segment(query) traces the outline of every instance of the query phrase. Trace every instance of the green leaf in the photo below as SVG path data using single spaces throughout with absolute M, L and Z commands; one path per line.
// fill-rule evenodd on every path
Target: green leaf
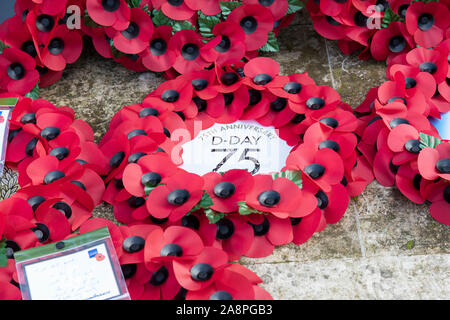
M 0 250 L 0 267 L 7 267 L 8 265 L 8 257 L 6 255 L 6 250 L 7 249 L 3 248 L 1 249 Z
M 160 183 L 155 186 L 152 186 L 149 184 L 144 185 L 144 189 L 145 195 L 149 195 L 155 188 L 161 185 L 164 185 L 164 183 Z
M 6 255 L 6 240 L 4 237 L 0 242 L 0 267 L 4 267 L 8 266 L 8 259 Z
M 161 10 L 157 10 L 155 8 L 152 12 L 153 15 L 152 20 L 155 27 L 162 25 L 171 25 L 170 22 L 171 19 L 164 15 L 164 14 Z
M 301 190 L 302 186 L 302 182 L 301 171 L 287 170 L 272 174 L 272 178 L 275 179 L 281 177 L 287 178 L 288 179 L 295 183 Z
M 211 198 L 207 192 L 203 190 L 203 194 L 201 199 L 189 212 L 189 213 L 197 211 L 203 209 L 203 210 L 207 209 L 214 204 Z
M 304 4 L 302 1 L 298 0 L 288 0 L 289 5 L 286 13 L 287 14 L 285 15 L 294 13 L 303 9 L 305 5 Z
M 242 4 L 238 1 L 220 1 L 219 4 L 222 12 L 222 16 L 223 16 L 225 20 L 231 12 L 233 10 Z
M 211 209 L 206 209 L 204 212 L 210 223 L 210 224 L 214 224 L 221 220 L 226 214 L 224 213 L 218 212 Z
M 141 0 L 128 0 L 128 3 L 131 8 L 140 8 L 141 4 Z
M 387 28 L 391 22 L 398 21 L 403 22 L 405 21 L 404 18 L 400 17 L 401 16 L 397 14 L 389 8 L 385 10 L 383 19 L 381 24 L 382 28 Z
M 26 97 L 28 97 L 32 99 L 33 100 L 35 100 L 39 98 L 39 80 L 38 82 L 32 90 L 24 95 Z
M 10 45 L 5 44 L 4 42 L 0 41 L 0 54 L 2 54 L 3 50 L 10 47 L 8 46 Z
M 126 55 L 126 54 L 118 50 L 116 47 L 112 46 L 111 45 L 111 49 L 113 57 L 116 58 L 116 59 Z
M 239 207 L 238 211 L 240 215 L 249 215 L 253 213 L 257 213 L 259 214 L 263 213 L 259 211 L 248 206 L 245 201 L 239 201 L 238 203 L 238 207 Z
M 279 50 L 279 46 L 276 38 L 274 33 L 273 32 L 269 32 L 268 36 L 269 36 L 267 43 L 259 49 L 260 51 L 267 52 L 278 52 Z
M 192 23 L 188 21 L 180 21 L 172 20 L 172 33 L 175 33 L 181 30 L 188 29 L 196 30 L 194 29 L 196 29 L 194 25 L 192 25 Z
M 152 20 L 154 24 L 156 27 L 162 25 L 168 25 L 172 27 L 172 32 L 173 34 L 181 30 L 186 29 L 190 29 L 194 30 L 196 29 L 194 25 L 188 21 L 181 21 L 170 19 L 169 17 L 165 16 L 163 12 L 160 10 L 153 10 L 152 14 L 153 14 Z
M 92 28 L 95 28 L 102 27 L 94 21 L 92 19 L 89 15 L 87 9 L 85 11 L 84 18 L 83 16 L 85 25 Z
M 209 16 L 204 14 L 200 11 L 198 11 L 198 19 L 199 31 L 202 37 L 205 38 L 213 38 L 214 34 L 212 32 L 212 28 L 213 30 L 214 26 L 221 22 L 220 16 L 219 15 L 215 15 Z
M 144 10 L 151 18 L 152 16 L 152 11 L 149 9 L 149 5 L 148 4 L 144 6 L 143 5 L 142 10 Z
M 412 250 L 410 249 L 414 248 L 415 244 L 415 241 L 413 240 L 409 240 L 407 243 L 407 249 Z
M 420 139 L 420 145 L 422 149 L 426 147 L 434 148 L 443 141 L 439 140 L 441 139 L 422 133 L 419 133 Z

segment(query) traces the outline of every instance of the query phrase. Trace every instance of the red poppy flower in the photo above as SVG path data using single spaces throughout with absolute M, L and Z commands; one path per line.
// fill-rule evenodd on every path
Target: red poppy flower
M 205 247 L 203 251 L 192 260 L 184 261 L 179 260 L 173 261 L 173 267 L 176 279 L 181 286 L 187 290 L 195 291 L 204 289 L 219 279 L 221 274 L 220 270 L 226 266 L 228 261 L 228 256 L 224 251 L 217 248 L 209 247 Z
M 248 192 L 245 200 L 247 205 L 257 210 L 265 212 L 269 212 L 279 218 L 288 218 L 297 208 L 299 206 L 302 199 L 301 195 L 301 190 L 295 183 L 288 179 L 283 177 L 279 177 L 274 180 L 271 175 L 266 175 L 261 174 L 253 176 L 254 186 L 251 191 Z
M 224 101 L 224 108 L 223 112 L 219 117 L 215 118 L 215 122 L 225 124 L 232 123 L 240 119 L 244 113 L 244 109 L 248 106 L 249 102 L 249 94 L 248 90 L 246 86 L 240 86 L 236 91 L 227 93 L 222 93 Z
M 409 163 L 399 166 L 395 178 L 396 185 L 403 195 L 413 202 L 419 204 L 423 203 L 425 200 L 421 194 L 420 190 L 421 188 L 422 180 L 423 180 L 421 176 L 418 172 L 411 168 L 411 165 Z
M 201 0 L 186 0 L 186 4 L 190 9 L 198 11 L 199 10 L 204 14 L 208 16 L 215 15 L 221 13 L 221 9 L 219 3 L 219 1 Z
M 204 249 L 203 241 L 195 231 L 189 228 L 181 226 L 175 226 L 173 225 L 164 230 L 159 228 L 151 232 L 146 239 L 145 252 L 145 264 L 150 266 L 151 264 L 165 262 L 189 260 L 195 259 Z
M 315 152 L 310 152 L 312 151 L 310 147 L 306 145 L 302 145 L 292 152 L 291 152 L 286 161 L 287 168 L 291 170 L 302 170 L 305 178 L 309 179 L 321 189 L 325 192 L 329 192 L 332 186 L 340 182 L 344 175 L 344 165 L 341 157 L 335 151 L 328 148 L 321 149 Z
M 46 67 L 37 66 L 37 69 L 39 73 L 40 78 L 39 79 L 39 88 L 45 88 L 55 83 L 60 80 L 61 76 L 62 78 L 63 71 L 55 71 L 51 70 Z
M 340 40 L 345 38 L 347 33 L 350 28 L 335 19 L 336 17 L 327 16 L 322 14 L 316 15 L 311 15 L 311 19 L 313 23 L 314 29 L 322 36 L 327 39 L 334 40 Z M 309 11 L 310 6 L 313 5 L 313 1 L 307 1 L 307 7 Z
M 188 3 L 183 0 L 179 1 L 159 0 L 152 0 L 152 3 L 155 9 L 160 10 L 167 16 L 172 19 L 177 20 L 187 20 L 193 17 L 197 9 L 191 8 Z
M 202 70 L 211 64 L 207 61 L 200 54 L 201 49 L 204 45 L 198 33 L 191 29 L 184 29 L 175 33 L 169 41 L 168 48 L 176 53 L 176 60 L 172 67 L 181 74 L 184 74 L 189 72 Z
M 189 291 L 186 295 L 186 300 L 251 300 L 255 299 L 254 285 L 245 275 L 230 268 L 225 268 L 217 271 L 218 275 L 216 281 L 209 286 L 201 290 Z
M 12 48 L 6 48 L 0 56 L 0 88 L 6 91 L 13 92 L 23 95 L 32 90 L 37 83 L 40 75 L 36 69 L 36 62 L 30 55 L 18 49 Z
M 322 13 L 328 16 L 333 16 L 331 17 L 339 16 L 343 11 L 348 10 L 349 6 L 351 5 L 351 1 L 339 2 L 337 2 L 333 0 L 326 0 L 320 2 L 320 9 Z
M 128 225 L 136 223 L 149 223 L 149 213 L 145 205 L 145 198 L 133 196 L 124 189 L 120 189 L 111 202 L 114 207 L 114 215 L 116 219 L 120 222 Z M 112 182 L 114 186 L 115 185 L 122 181 L 117 179 Z
M 345 186 L 341 184 L 337 184 L 333 186 L 331 191 L 327 193 L 320 190 L 315 194 L 318 201 L 318 205 L 317 206 L 321 209 L 327 224 L 335 224 L 342 218 L 346 211 L 350 200 Z
M 125 30 L 118 31 L 113 28 L 106 29 L 106 33 L 113 41 L 114 47 L 123 53 L 132 54 L 138 54 L 148 47 L 150 39 L 152 38 L 153 32 L 153 24 L 149 15 L 143 10 L 139 8 L 131 8 L 131 13 L 129 25 Z
M 345 179 L 340 183 L 347 187 L 348 194 L 350 197 L 354 197 L 360 194 L 365 190 L 366 186 L 374 180 L 374 176 L 373 172 L 372 167 L 366 158 L 362 155 L 357 155 L 356 165 L 350 172 L 346 172 Z
M 65 239 L 69 235 L 71 231 L 71 226 L 68 219 L 72 216 L 68 216 L 65 214 L 71 214 L 71 208 L 64 202 L 53 199 L 54 200 L 49 200 L 41 204 L 35 211 L 35 223 L 39 223 L 45 225 L 49 232 L 48 238 L 48 242 L 53 242 Z
M 102 228 L 107 227 L 113 243 L 117 256 L 120 259 L 124 251 L 123 246 L 123 242 L 124 240 L 123 235 L 119 227 L 113 222 L 109 220 L 102 218 L 92 218 L 83 223 L 80 227 L 79 233 L 82 234 Z
M 178 78 L 164 82 L 148 95 L 146 97 L 144 101 L 148 104 L 157 106 L 161 106 L 165 108 L 170 111 L 182 111 L 189 106 L 192 99 L 193 93 L 193 88 L 190 82 L 183 78 L 178 76 Z
M 292 241 L 293 237 L 292 229 L 289 218 L 285 219 L 281 219 L 271 215 L 260 215 L 250 215 L 248 223 L 252 226 L 254 234 L 254 240 L 249 250 L 243 255 L 250 258 L 259 258 L 266 257 L 273 253 L 275 246 L 284 245 Z
M 256 50 L 262 47 L 268 40 L 268 33 L 273 29 L 274 19 L 269 9 L 258 4 L 248 4 L 239 6 L 233 10 L 228 16 L 227 21 L 239 24 L 245 33 L 245 44 L 248 51 Z
M 153 141 L 146 136 L 142 135 L 138 135 L 129 140 L 126 136 L 120 136 L 114 139 L 110 139 L 102 144 L 100 148 L 107 160 L 109 165 L 109 173 L 107 178 L 105 178 L 105 182 L 107 182 L 114 178 L 118 178 L 121 179 L 123 171 L 127 163 L 132 163 L 137 161 L 141 157 L 145 155 L 154 153 L 157 149 L 157 145 Z
M 404 109 L 405 115 L 407 111 L 428 116 L 430 111 L 424 94 L 420 91 L 417 91 L 412 95 L 407 94 L 406 78 L 402 77 L 400 74 L 396 77 L 396 81 L 387 81 L 380 85 L 378 91 L 378 100 L 375 101 L 374 105 L 376 110 L 380 115 L 384 114 L 391 114 L 398 113 L 400 109 Z
M 160 230 L 160 227 L 158 226 L 147 224 L 135 224 L 137 225 L 123 226 L 119 226 L 123 239 L 122 246 L 123 252 L 120 258 L 120 264 L 135 264 L 144 262 L 144 249 L 146 245 L 146 240 L 149 234 L 156 230 Z
M 269 102 L 269 109 L 267 113 L 263 116 L 258 118 L 257 121 L 264 126 L 272 126 L 276 128 L 282 127 L 290 122 L 297 114 L 289 108 L 287 99 L 274 96 L 271 96 Z
M 128 140 L 132 140 L 137 137 L 142 136 L 146 137 L 149 144 L 159 144 L 164 142 L 168 138 L 164 133 L 164 129 L 160 120 L 156 117 L 149 117 L 147 118 L 139 118 L 135 120 L 125 121 L 118 125 L 114 130 L 111 136 L 112 139 L 114 139 L 122 136 L 127 138 Z
M 35 160 L 26 168 L 26 172 L 21 172 L 23 176 L 25 173 L 31 181 L 29 183 L 33 185 L 45 184 L 47 185 L 56 182 L 60 183 L 71 180 L 76 180 L 82 175 L 83 171 L 82 166 L 78 162 L 74 161 L 64 166 L 59 161 L 55 156 L 49 155 L 47 156 L 41 157 Z
M 273 95 L 267 91 L 262 91 L 250 88 L 248 89 L 249 97 L 249 101 L 248 105 L 244 110 L 244 112 L 240 120 L 257 120 L 265 115 L 269 112 L 270 108 L 270 101 L 274 99 Z
M 431 202 L 430 209 L 429 207 L 430 214 L 434 219 L 440 223 L 447 225 L 450 225 L 450 185 L 447 181 L 441 180 L 436 183 L 431 184 L 426 190 L 424 190 L 426 199 Z
M 3 22 L 2 27 L 4 28 L 5 32 L 4 36 L 0 36 L 0 39 L 6 44 L 14 48 L 19 48 L 23 51 L 27 53 L 34 58 L 38 56 L 38 49 L 36 49 L 35 43 L 27 27 L 19 16 L 15 16 Z
M 21 292 L 19 288 L 9 282 L 4 281 L 0 281 L 0 299 L 3 300 L 22 300 Z
M 424 3 L 419 1 L 411 3 L 406 12 L 405 21 L 406 27 L 409 33 L 414 36 L 415 42 L 420 46 L 426 48 L 431 48 L 439 44 L 444 39 L 444 32 L 450 24 L 448 18 L 449 10 L 445 4 L 432 2 L 433 3 Z
M 145 189 L 146 187 L 155 188 L 158 184 L 163 183 L 170 177 L 176 173 L 178 169 L 171 161 L 168 155 L 164 153 L 157 153 L 155 154 L 147 155 L 142 157 L 135 163 L 130 163 L 125 167 L 122 179 L 125 189 L 132 195 L 138 197 L 142 197 L 146 194 Z
M 236 23 L 225 21 L 217 24 L 213 27 L 212 32 L 216 37 L 220 37 L 220 41 L 217 45 L 216 41 L 209 41 L 200 51 L 200 53 L 205 60 L 210 62 L 214 62 L 219 66 L 224 66 L 233 64 L 239 62 L 245 55 L 246 51 L 245 38 L 245 34 L 241 27 Z
M 35 8 L 30 12 L 25 11 L 23 17 L 25 16 L 24 21 L 26 26 L 28 30 L 32 35 L 32 39 L 36 48 L 47 44 L 52 34 L 52 32 L 58 24 L 58 15 L 50 15 L 41 13 L 38 9 L 39 8 Z M 37 53 L 40 58 L 40 49 Z
M 435 78 L 437 85 L 445 80 L 449 71 L 449 64 L 447 60 L 448 51 L 443 48 L 427 49 L 422 47 L 418 47 L 410 51 L 406 56 L 406 60 L 408 64 L 414 67 L 418 67 L 422 72 L 427 72 L 431 74 Z
M 144 300 L 173 300 L 181 289 L 181 287 L 174 273 L 174 269 L 171 263 L 166 262 L 164 263 L 154 264 L 143 269 L 139 275 L 141 284 L 143 284 L 143 291 L 139 299 Z
M 357 139 L 354 133 L 334 132 L 333 128 L 321 122 L 316 122 L 307 129 L 304 135 L 304 143 L 311 146 L 313 150 L 319 150 L 324 148 L 328 148 L 333 150 L 337 152 L 345 162 L 349 158 L 354 154 L 357 143 Z
M 231 261 L 237 261 L 249 250 L 254 240 L 254 232 L 252 227 L 247 223 L 248 219 L 236 213 L 237 214 L 229 214 L 214 224 L 215 230 L 213 246 L 221 249 L 228 253 L 229 259 Z
M 228 171 L 222 175 L 213 171 L 202 176 L 205 181 L 205 190 L 211 197 L 214 203 L 210 208 L 216 211 L 226 213 L 230 213 L 238 210 L 238 201 L 244 200 L 246 195 L 253 187 L 253 179 L 251 174 L 245 170 L 235 169 Z
M 387 144 L 387 138 L 389 134 L 389 130 L 385 127 L 379 134 L 376 143 L 376 153 L 373 160 L 373 169 L 374 175 L 378 182 L 383 186 L 393 186 L 395 183 L 395 176 L 398 170 L 398 167 L 392 163 L 392 161 L 394 154 L 389 148 Z
M 308 85 L 301 88 L 301 93 L 305 99 L 301 103 L 297 104 L 298 103 L 289 102 L 289 106 L 294 112 L 299 113 L 308 114 L 318 110 L 322 112 L 333 110 L 340 101 L 340 96 L 338 92 L 331 87 L 325 86 Z
M 425 179 L 430 180 L 434 180 L 440 178 L 450 181 L 450 142 L 441 142 L 434 148 L 427 147 L 423 148 L 418 157 L 418 168 L 420 173 Z
M 202 178 L 198 175 L 186 172 L 180 172 L 166 180 L 166 184 L 158 186 L 151 192 L 146 202 L 147 208 L 151 215 L 156 218 L 160 219 L 168 217 L 170 221 L 176 221 L 182 218 L 186 214 L 201 200 L 203 193 L 203 186 L 204 182 Z M 189 180 L 189 184 L 185 183 Z
M 264 90 L 268 88 L 275 87 L 279 87 L 285 83 L 284 78 L 278 76 L 280 71 L 280 67 L 278 63 L 272 59 L 265 57 L 258 57 L 251 60 L 245 64 L 243 71 L 246 77 L 244 78 L 243 83 L 252 88 L 259 90 Z
M 298 218 L 291 218 L 290 221 L 293 237 L 292 242 L 297 245 L 303 244 L 316 232 L 320 225 L 322 217 L 321 209 L 318 206 L 312 213 L 304 217 Z
M 412 37 L 408 33 L 406 29 L 405 24 L 401 22 L 394 21 L 390 23 L 388 27 L 380 30 L 375 33 L 372 40 L 370 48 L 373 58 L 377 60 L 387 60 L 389 64 L 391 59 L 397 55 L 410 51 L 414 47 L 414 43 Z
M 4 220 L 2 235 L 3 236 L 8 239 L 13 239 L 16 234 L 34 227 L 34 225 L 31 221 L 34 215 L 32 206 L 25 200 L 14 196 L 4 200 L 0 202 L 0 207 Z
M 110 0 L 106 1 L 102 0 L 86 0 L 86 8 L 89 15 L 93 21 L 102 26 L 107 27 L 112 27 L 117 30 L 121 31 L 127 29 L 130 23 L 131 10 L 127 3 L 123 0 Z
M 39 5 L 39 9 L 42 13 L 50 15 L 54 15 L 63 13 L 65 9 L 67 4 L 67 0 L 58 1 L 52 0 L 31 0 L 37 5 Z
M 417 158 L 421 150 L 419 132 L 415 128 L 408 124 L 400 124 L 393 128 L 389 134 L 387 142 L 390 149 L 392 151 L 395 153 L 392 161 L 394 165 L 400 165 Z
M 167 71 L 171 68 L 175 61 L 176 57 L 176 53 L 168 48 L 168 43 L 172 36 L 172 28 L 167 25 L 162 25 L 155 28 L 152 37 L 149 42 L 149 46 L 144 51 L 142 59 L 142 64 L 148 69 L 152 71 L 159 72 Z
M 287 0 L 271 0 L 267 1 L 261 0 L 243 0 L 243 4 L 245 5 L 250 4 L 258 4 L 263 6 L 269 9 L 273 15 L 274 21 L 278 21 L 284 17 L 288 10 L 289 4 Z
M 391 80 L 395 80 L 400 79 L 400 76 L 404 78 L 405 89 L 405 93 L 409 96 L 413 96 L 417 90 L 424 94 L 426 98 L 431 98 L 434 94 L 436 90 L 436 82 L 431 74 L 427 72 L 423 72 L 418 68 L 408 66 L 404 65 L 396 64 L 391 67 L 389 71 Z
M 305 96 L 302 94 L 302 90 L 303 86 L 316 85 L 313 79 L 309 77 L 307 73 L 301 74 L 294 74 L 286 76 L 281 76 L 285 81 L 279 86 L 271 86 L 267 89 L 276 96 L 282 98 L 284 98 L 293 103 L 300 103 L 306 100 Z

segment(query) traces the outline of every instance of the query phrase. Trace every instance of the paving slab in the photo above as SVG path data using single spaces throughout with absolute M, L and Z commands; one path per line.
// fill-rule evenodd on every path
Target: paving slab
M 450 262 L 448 255 L 442 254 L 431 255 L 397 256 L 388 256 L 365 258 L 324 259 L 301 263 L 294 262 L 280 263 L 258 263 L 247 265 L 247 267 L 258 274 L 264 282 L 262 286 L 272 294 L 275 299 L 280 300 L 374 300 L 445 300 L 449 298 L 450 274 Z

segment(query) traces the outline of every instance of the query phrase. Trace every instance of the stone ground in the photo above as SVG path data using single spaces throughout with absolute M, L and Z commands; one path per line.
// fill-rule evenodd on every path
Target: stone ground
M 386 188 L 373 181 L 362 194 L 351 201 L 343 219 L 334 225 L 330 225 L 322 232 L 313 236 L 308 242 L 301 246 L 289 245 L 277 248 L 272 256 L 262 259 L 242 259 L 241 263 L 257 273 L 264 281 L 263 287 L 269 291 L 275 299 L 293 300 L 330 299 L 450 299 L 450 227 L 439 224 L 429 216 L 427 206 L 414 204 L 408 200 L 395 188 Z M 109 60 L 101 58 L 88 47 L 79 61 L 68 67 L 60 81 L 49 88 L 41 89 L 41 97 L 59 106 L 67 105 L 75 109 L 77 117 L 86 121 L 93 127 L 98 141 L 105 132 L 111 118 L 122 106 L 141 102 L 147 93 L 156 88 L 165 79 L 150 72 L 134 73 Z M 332 86 L 341 94 L 342 100 L 355 107 L 363 100 L 368 89 L 382 83 L 385 78 L 385 64 L 373 61 L 361 61 L 355 56 L 346 56 L 339 52 L 336 42 L 323 39 L 313 29 L 305 11 L 296 16 L 295 23 L 280 33 L 280 52 L 269 56 L 279 61 L 283 74 L 308 72 L 318 84 Z M 16 190 L 14 173 L 7 169 L 1 185 L 1 197 L 6 197 Z M 95 209 L 94 216 L 113 219 L 112 210 L 107 204 Z

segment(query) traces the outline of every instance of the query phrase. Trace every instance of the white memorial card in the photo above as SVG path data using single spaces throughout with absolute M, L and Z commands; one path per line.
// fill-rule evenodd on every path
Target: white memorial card
M 183 163 L 180 167 L 185 170 L 201 175 L 211 172 L 225 172 L 231 169 L 244 169 L 254 174 L 267 174 L 280 171 L 285 165 L 286 159 L 292 148 L 283 140 L 278 136 L 275 128 L 262 126 L 255 121 L 237 121 L 230 124 L 216 124 L 209 128 L 200 132 L 196 138 L 184 144 L 182 157 Z
M 107 238 L 102 237 L 103 228 L 95 231 L 55 243 L 14 253 L 23 300 L 97 300 L 128 299 L 129 297 L 123 277 L 109 234 Z M 102 239 L 91 239 L 98 234 Z

